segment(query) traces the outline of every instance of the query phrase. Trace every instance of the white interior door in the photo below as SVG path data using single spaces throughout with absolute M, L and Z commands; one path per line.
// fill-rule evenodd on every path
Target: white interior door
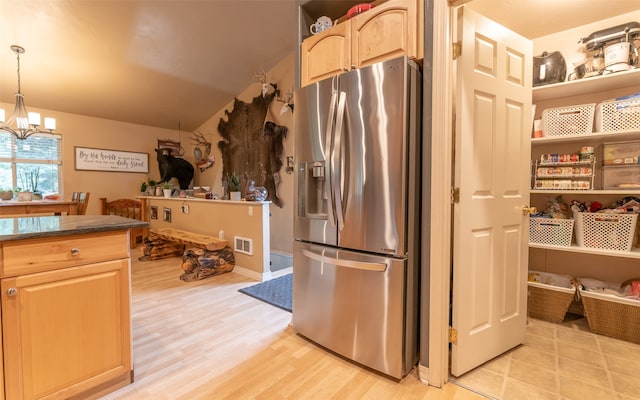
M 528 216 L 523 214 L 522 207 L 529 203 L 529 178 L 531 118 L 532 42 L 467 8 L 462 7 L 457 10 L 457 40 L 462 46 L 462 54 L 456 61 L 457 71 L 455 141 L 455 187 L 459 188 L 459 201 L 454 206 L 453 242 L 452 325 L 457 334 L 457 342 L 452 345 L 451 374 L 458 376 L 523 342 L 525 334 L 528 249 Z

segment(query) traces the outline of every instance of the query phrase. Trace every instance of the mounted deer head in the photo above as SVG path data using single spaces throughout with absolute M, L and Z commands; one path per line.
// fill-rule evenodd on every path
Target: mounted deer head
M 269 86 L 271 86 L 277 93 L 278 89 L 277 88 L 277 84 L 273 83 L 269 83 L 267 80 L 266 72 L 262 69 L 261 68 L 260 72 L 254 73 L 253 80 L 254 82 L 259 83 L 261 84 L 262 88 L 262 97 L 265 97 L 269 92 Z
M 197 162 L 199 162 L 203 159 L 207 158 L 211 151 L 211 143 L 206 139 L 202 133 L 197 131 L 193 133 L 192 142 L 196 147 L 194 150 L 194 156 Z
M 289 109 L 292 113 L 293 111 L 293 107 L 294 107 L 292 102 L 293 96 L 293 91 L 287 91 L 284 96 L 277 95 L 276 98 L 277 101 L 283 103 L 283 106 L 280 112 L 281 115 L 288 111 Z

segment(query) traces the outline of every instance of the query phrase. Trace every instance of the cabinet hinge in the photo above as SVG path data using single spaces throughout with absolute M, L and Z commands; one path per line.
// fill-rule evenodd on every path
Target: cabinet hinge
M 460 42 L 454 42 L 452 46 L 452 59 L 455 60 L 459 57 L 461 56 L 462 50 L 462 43 Z
M 459 203 L 460 197 L 460 192 L 459 188 L 451 188 L 451 202 L 452 204 L 456 204 Z
M 451 327 L 449 327 L 449 337 L 448 339 L 449 343 L 456 344 L 457 344 L 457 331 L 455 328 Z

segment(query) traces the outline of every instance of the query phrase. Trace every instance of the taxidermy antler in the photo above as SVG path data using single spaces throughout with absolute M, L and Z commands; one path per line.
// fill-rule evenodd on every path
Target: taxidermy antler
M 280 112 L 281 115 L 285 113 L 289 108 L 293 113 L 294 106 L 292 102 L 293 96 L 293 92 L 291 91 L 287 91 L 284 96 L 277 95 L 276 100 L 279 102 L 284 103 L 282 108 Z
M 204 147 L 206 151 L 206 155 L 210 154 L 211 148 L 211 144 L 204 136 L 201 132 L 196 131 L 193 135 L 192 140 L 194 144 L 199 145 Z
M 192 142 L 194 144 L 197 146 L 194 150 L 194 154 L 196 157 L 196 161 L 200 161 L 204 158 L 208 157 L 210 153 L 211 149 L 211 142 L 207 141 L 203 134 L 197 131 L 193 133 Z M 201 145 L 204 149 L 204 154 L 201 152 L 200 147 Z M 201 154 L 195 154 L 199 152 Z
M 280 92 L 278 92 L 277 84 L 273 83 L 269 83 L 267 80 L 266 73 L 262 68 L 259 73 L 254 73 L 253 79 L 255 83 L 260 83 L 262 87 L 262 96 L 264 97 L 268 94 L 269 90 L 269 86 L 271 86 L 276 92 L 276 94 Z

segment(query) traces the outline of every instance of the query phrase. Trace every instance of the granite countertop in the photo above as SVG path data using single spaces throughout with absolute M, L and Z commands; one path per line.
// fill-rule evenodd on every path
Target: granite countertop
M 0 242 L 4 241 L 61 236 L 131 229 L 131 228 L 148 227 L 150 223 L 132 219 L 111 215 L 70 215 L 68 216 L 36 216 L 5 218 L 0 218 Z

